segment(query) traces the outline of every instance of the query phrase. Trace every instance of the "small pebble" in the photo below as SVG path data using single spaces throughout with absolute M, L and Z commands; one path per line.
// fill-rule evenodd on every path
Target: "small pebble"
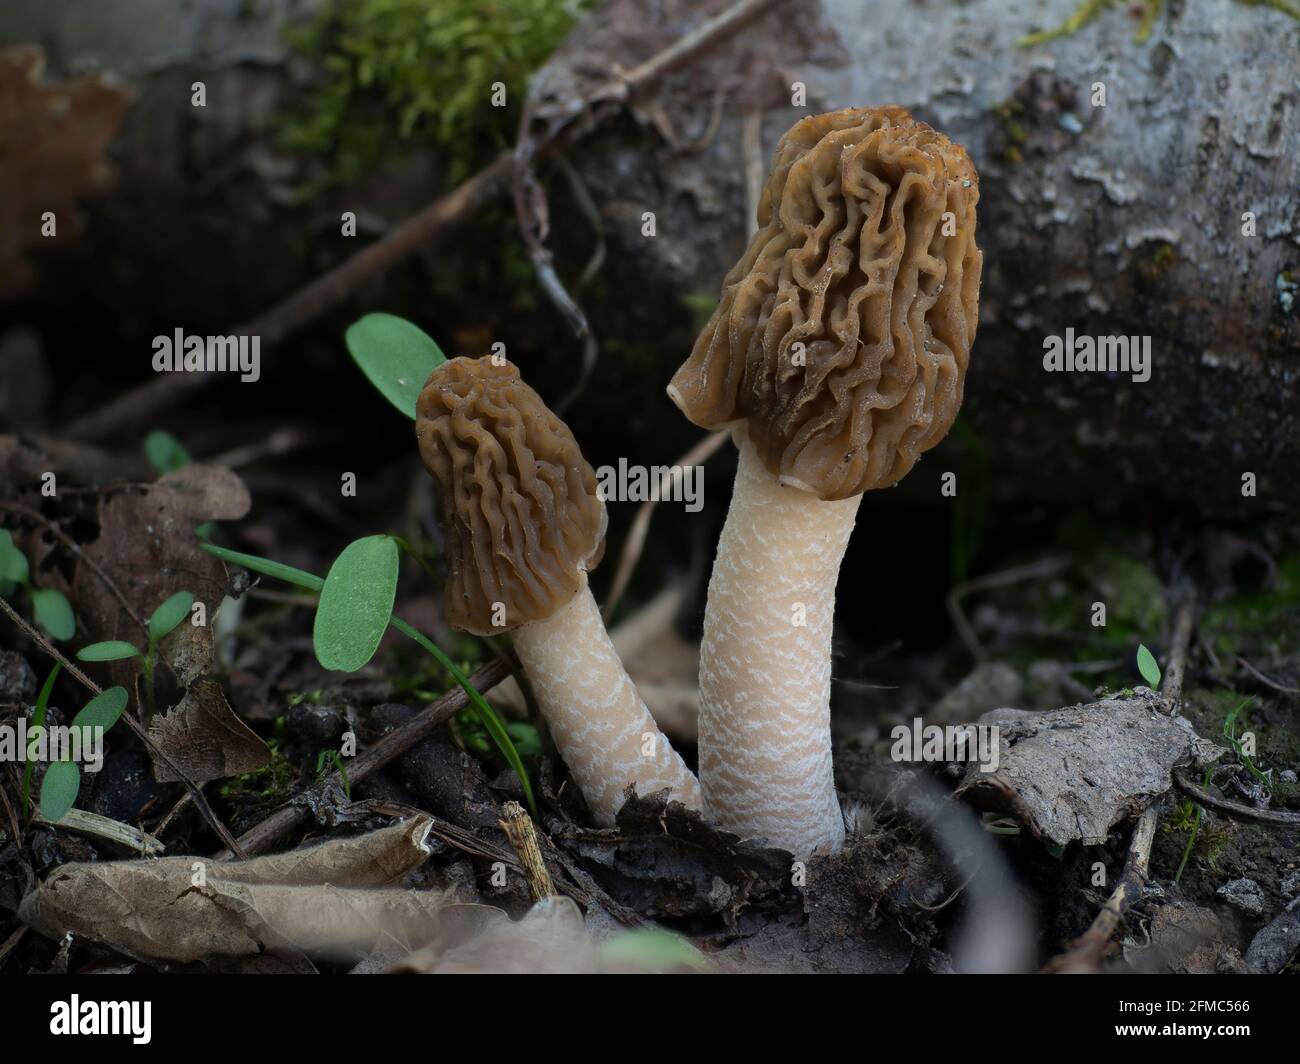
M 1218 889 L 1217 894 L 1234 907 L 1243 912 L 1253 916 L 1263 915 L 1264 907 L 1264 898 L 1262 890 L 1254 880 L 1247 878 L 1240 878 L 1228 882 Z

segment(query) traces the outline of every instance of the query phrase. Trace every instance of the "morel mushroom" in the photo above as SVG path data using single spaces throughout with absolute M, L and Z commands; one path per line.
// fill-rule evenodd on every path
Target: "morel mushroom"
M 417 402 L 417 436 L 423 461 L 440 486 L 448 571 L 445 608 L 451 625 L 481 635 L 512 631 L 514 644 L 559 751 L 598 822 L 611 825 L 631 783 L 642 795 L 669 788 L 673 798 L 695 809 L 700 805 L 698 782 L 652 720 L 607 635 L 586 578 L 603 553 L 606 515 L 594 475 L 567 425 L 554 415 L 510 363 L 459 357 L 441 364 L 430 376 Z
M 801 856 L 840 848 L 845 830 L 833 780 L 829 720 L 832 620 L 837 574 L 863 491 L 894 485 L 948 432 L 957 413 L 976 324 L 981 257 L 975 243 L 976 172 L 965 150 L 897 107 L 842 110 L 801 120 L 782 138 L 758 210 L 759 231 L 726 279 L 719 306 L 671 383 L 668 393 L 691 421 L 710 430 L 730 425 L 740 454 L 733 495 L 709 585 L 701 660 L 700 780 L 706 812 L 731 831 L 767 838 Z

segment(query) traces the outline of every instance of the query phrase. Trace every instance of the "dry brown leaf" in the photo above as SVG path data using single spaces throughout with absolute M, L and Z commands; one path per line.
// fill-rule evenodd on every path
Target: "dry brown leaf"
M 150 737 L 192 781 L 200 783 L 253 771 L 267 764 L 272 757 L 269 748 L 232 710 L 220 685 L 213 680 L 199 679 L 192 684 L 180 702 L 168 713 L 155 717 L 150 725 Z M 154 775 L 159 782 L 173 782 L 181 778 L 164 763 L 156 761 Z
M 189 963 L 213 956 L 248 956 L 270 949 L 294 948 L 341 955 L 363 954 L 379 945 L 397 944 L 404 950 L 417 949 L 438 937 L 442 911 L 454 903 L 441 893 L 383 889 L 423 863 L 430 853 L 426 841 L 430 819 L 419 817 L 365 835 L 331 841 L 289 853 L 225 863 L 190 856 L 141 861 L 74 863 L 61 866 L 24 899 L 19 913 L 24 921 L 54 939 L 71 933 L 146 960 Z
M 133 97 L 129 90 L 97 77 L 42 84 L 44 50 L 32 44 L 0 50 L 0 299 L 16 296 L 32 285 L 35 276 L 23 253 L 36 245 L 74 238 L 82 229 L 77 210 L 78 199 L 104 191 L 112 182 L 113 171 L 103 154 L 116 133 Z M 54 212 L 57 226 L 56 236 L 44 237 L 41 232 L 43 212 Z
M 84 555 L 106 572 L 143 619 L 175 592 L 189 591 L 206 607 L 207 626 L 184 625 L 161 644 L 162 655 L 171 663 L 181 686 L 187 685 L 211 663 L 212 620 L 228 590 L 226 569 L 220 561 L 203 551 L 194 530 L 208 520 L 239 520 L 252 505 L 246 488 L 238 476 L 225 467 L 195 464 L 166 475 L 150 485 L 128 484 L 106 491 L 99 505 L 100 535 L 83 549 Z M 84 630 L 93 634 L 96 640 L 122 639 L 140 645 L 142 633 L 118 599 L 87 564 L 79 561 L 70 588 L 66 588 Z M 137 665 L 131 661 L 107 668 L 111 682 L 129 686 Z

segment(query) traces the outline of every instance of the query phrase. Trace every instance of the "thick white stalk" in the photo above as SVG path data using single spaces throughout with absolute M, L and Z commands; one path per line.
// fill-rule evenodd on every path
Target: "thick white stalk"
M 725 828 L 746 837 L 760 836 L 800 857 L 837 850 L 844 841 L 844 824 L 833 780 L 829 714 L 832 634 L 836 580 L 861 497 L 827 502 L 795 486 L 783 486 L 765 469 L 744 429 L 736 433 L 740 456 L 733 494 L 709 584 L 701 658 L 700 780 L 706 813 Z
M 640 796 L 670 787 L 674 799 L 696 810 L 702 806 L 698 782 L 658 728 L 624 668 L 608 636 L 590 589 L 584 587 L 573 600 L 547 619 L 522 626 L 513 633 L 514 644 L 560 754 L 599 823 L 612 826 L 628 785 L 634 783 Z

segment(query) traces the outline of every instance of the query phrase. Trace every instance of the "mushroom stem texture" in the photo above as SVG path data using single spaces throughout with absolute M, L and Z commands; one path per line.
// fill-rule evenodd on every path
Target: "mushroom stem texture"
M 834 601 L 837 576 L 862 496 L 827 502 L 797 487 L 781 485 L 767 470 L 743 427 L 736 432 L 740 463 L 709 586 L 700 668 L 701 704 L 699 755 L 705 812 L 727 829 L 748 836 L 760 836 L 800 857 L 841 847 L 846 833 L 833 779 L 829 705 Z
M 557 748 L 597 820 L 601 825 L 612 826 L 628 785 L 634 784 L 641 796 L 669 788 L 674 799 L 695 810 L 702 806 L 698 781 L 659 730 L 613 647 L 590 589 L 586 587 L 551 617 L 522 626 L 513 633 L 514 643 Z

